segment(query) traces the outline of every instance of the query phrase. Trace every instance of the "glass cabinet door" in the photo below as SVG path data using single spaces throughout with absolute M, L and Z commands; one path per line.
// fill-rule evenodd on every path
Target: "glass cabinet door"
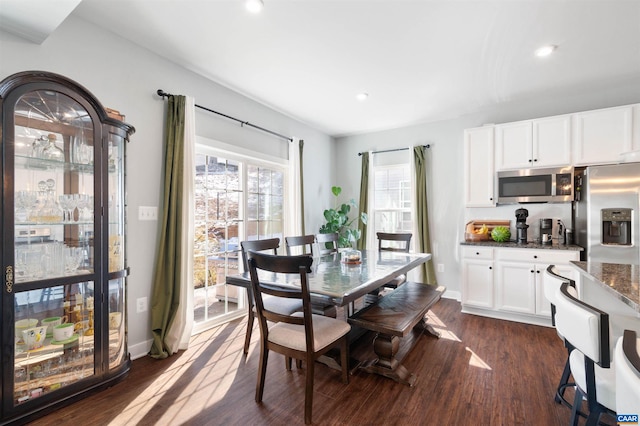
M 110 369 L 118 368 L 126 357 L 125 326 L 126 322 L 125 293 L 126 276 L 128 272 L 125 268 L 125 241 L 126 227 L 125 204 L 125 146 L 126 140 L 122 134 L 113 131 L 118 129 L 110 129 L 108 136 L 108 157 L 107 161 L 108 179 L 108 269 L 109 273 L 108 304 L 108 337 L 109 359 L 108 365 Z
M 13 405 L 19 405 L 95 375 L 95 298 L 96 246 L 97 227 L 94 212 L 96 204 L 95 164 L 101 157 L 95 143 L 100 134 L 88 109 L 70 96 L 61 92 L 43 89 L 25 92 L 15 103 L 13 122 L 13 197 L 14 281 L 12 289 L 6 288 L 13 294 L 14 324 L 14 374 Z
M 106 387 L 125 377 L 130 367 L 126 335 L 126 287 L 128 272 L 125 254 L 126 219 L 125 164 L 128 138 L 136 129 L 122 121 L 124 117 L 115 111 L 106 109 L 85 88 L 61 75 L 38 71 L 25 71 L 0 80 L 0 174 L 3 178 L 0 223 L 0 259 L 2 263 L 4 283 L 0 296 L 2 313 L 0 354 L 1 388 L 0 423 L 26 420 L 37 417 L 41 412 L 86 395 L 87 391 Z

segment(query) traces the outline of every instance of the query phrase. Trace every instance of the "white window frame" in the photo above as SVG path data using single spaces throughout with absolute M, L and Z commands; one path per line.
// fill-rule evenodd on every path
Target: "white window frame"
M 369 239 L 369 248 L 377 250 L 377 241 L 376 232 L 409 232 L 413 233 L 414 221 L 414 210 L 412 205 L 413 199 L 410 194 L 412 190 L 410 177 L 408 176 L 407 180 L 401 180 L 399 185 L 400 191 L 397 208 L 392 208 L 376 209 L 376 172 L 400 168 L 406 169 L 409 175 L 411 172 L 411 168 L 409 162 L 403 162 L 401 163 L 376 165 L 371 168 L 372 174 L 370 174 L 371 190 L 370 192 L 371 200 L 369 204 L 371 207 L 371 211 L 369 215 L 372 232 L 372 238 Z M 375 222 L 379 212 L 394 212 L 398 213 L 400 222 L 405 222 L 402 218 L 403 213 L 409 213 L 411 225 L 409 229 L 395 230 L 381 229 L 380 225 Z M 409 189 L 409 198 L 404 198 L 403 196 L 406 189 Z M 414 239 L 411 239 L 411 249 L 413 249 Z
M 283 173 L 283 206 L 284 210 L 283 223 L 283 234 L 291 217 L 290 209 L 289 194 L 289 160 L 258 153 L 255 151 L 196 135 L 195 153 L 218 157 L 243 163 L 240 179 L 241 183 L 243 204 L 239 208 L 239 214 L 240 222 L 238 228 L 240 242 L 246 235 L 247 211 L 246 206 L 247 164 L 278 170 Z M 192 335 L 196 334 L 221 324 L 246 315 L 246 290 L 236 286 L 238 293 L 238 310 L 215 317 L 202 322 L 194 323 Z M 228 303 L 228 284 L 217 284 L 213 286 L 224 286 L 226 303 Z M 238 252 L 239 264 L 238 273 L 242 272 L 241 268 L 242 256 Z M 280 247 L 284 247 L 282 241 Z

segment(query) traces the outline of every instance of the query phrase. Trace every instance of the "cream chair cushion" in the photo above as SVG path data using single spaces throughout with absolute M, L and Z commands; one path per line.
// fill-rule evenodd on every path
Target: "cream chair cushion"
M 347 322 L 328 317 L 313 314 L 312 316 L 314 339 L 314 345 L 313 350 L 318 351 L 340 338 L 350 330 L 350 326 Z M 306 351 L 305 329 L 303 325 L 290 324 L 281 322 L 274 325 L 269 331 L 268 340 L 276 344 L 301 351 Z M 297 312 L 292 316 L 303 316 L 303 312 Z
M 598 403 L 613 411 L 616 411 L 616 379 L 615 364 L 611 363 L 609 368 L 602 368 L 596 364 L 594 366 L 596 382 L 596 396 Z M 585 393 L 587 392 L 584 356 L 579 350 L 572 350 L 570 357 L 570 365 L 572 374 L 576 383 Z

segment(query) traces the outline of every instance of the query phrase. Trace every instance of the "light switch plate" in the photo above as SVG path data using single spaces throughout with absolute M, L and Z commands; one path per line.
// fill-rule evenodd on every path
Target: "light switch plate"
M 151 221 L 156 220 L 158 219 L 157 214 L 158 208 L 155 206 L 139 206 L 139 220 L 144 221 Z

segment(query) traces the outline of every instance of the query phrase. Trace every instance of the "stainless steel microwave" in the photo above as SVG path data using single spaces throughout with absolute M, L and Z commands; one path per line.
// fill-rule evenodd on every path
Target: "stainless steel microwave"
M 573 167 L 566 167 L 562 168 L 553 168 L 527 169 L 511 171 L 501 171 L 497 173 L 497 182 L 498 204 L 526 203 L 569 202 L 573 201 L 574 197 L 574 171 Z

